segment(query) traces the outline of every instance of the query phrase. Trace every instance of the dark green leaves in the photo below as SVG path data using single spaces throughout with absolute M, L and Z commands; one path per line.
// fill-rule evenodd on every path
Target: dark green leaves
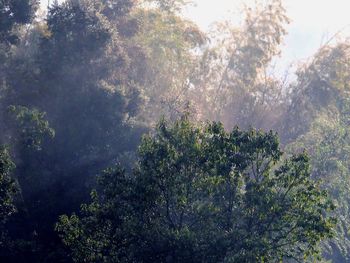
M 99 254 L 101 262 L 271 262 L 286 259 L 303 259 L 317 254 L 319 241 L 331 236 L 334 219 L 327 217 L 325 213 L 335 208 L 325 192 L 321 190 L 317 184 L 311 180 L 309 158 L 305 153 L 281 161 L 281 153 L 276 134 L 253 130 L 243 131 L 236 128 L 230 133 L 226 132 L 220 123 L 210 123 L 197 126 L 191 123 L 186 116 L 172 124 L 164 120 L 160 122 L 154 135 L 145 136 L 139 150 L 139 160 L 132 175 L 127 175 L 120 167 L 107 171 L 99 178 L 100 190 L 94 192 L 92 203 L 83 207 L 83 217 L 62 217 L 57 227 L 63 239 L 73 252 L 76 262 L 83 262 Z M 91 240 L 99 244 L 94 246 L 98 251 L 88 250 Z M 74 233 L 83 233 L 78 236 Z
M 14 167 L 14 163 L 11 160 L 8 151 L 5 147 L 1 146 L 0 151 L 0 225 L 4 223 L 7 219 L 15 210 L 13 199 L 16 192 L 16 187 L 14 181 L 10 176 L 11 171 Z
M 10 106 L 8 109 L 9 113 L 14 120 L 14 132 L 18 132 L 17 141 L 12 143 L 18 143 L 26 148 L 33 148 L 39 150 L 41 149 L 42 140 L 47 137 L 53 138 L 55 134 L 54 130 L 50 127 L 48 122 L 45 118 L 45 114 L 36 109 L 29 109 L 23 106 Z

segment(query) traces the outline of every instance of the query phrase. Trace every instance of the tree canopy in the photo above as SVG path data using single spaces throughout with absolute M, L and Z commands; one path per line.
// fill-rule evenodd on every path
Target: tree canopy
M 172 125 L 165 121 L 160 122 L 154 135 L 144 137 L 139 149 L 139 158 L 131 175 L 119 166 L 105 171 L 98 179 L 99 188 L 92 193 L 92 203 L 82 206 L 82 215 L 62 216 L 57 228 L 64 241 L 70 248 L 75 262 L 252 262 L 272 262 L 288 259 L 302 260 L 317 253 L 317 244 L 322 240 L 332 236 L 332 228 L 336 220 L 324 214 L 334 208 L 325 191 L 311 179 L 309 157 L 304 153 L 292 156 L 283 160 L 276 134 L 253 130 L 242 131 L 237 128 L 227 133 L 220 123 L 210 123 L 200 126 L 194 125 L 185 117 Z

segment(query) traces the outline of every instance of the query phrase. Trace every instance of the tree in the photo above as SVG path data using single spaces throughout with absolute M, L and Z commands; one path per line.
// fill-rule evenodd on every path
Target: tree
M 334 115 L 329 116 L 322 114 L 315 119 L 311 126 L 309 131 L 287 146 L 288 151 L 303 149 L 307 149 L 310 153 L 313 167 L 312 174 L 312 178 L 322 179 L 323 182 L 322 187 L 328 191 L 337 205 L 336 209 L 333 213 L 338 220 L 334 238 L 328 241 L 323 244 L 323 253 L 326 259 L 331 259 L 335 262 L 345 262 L 349 261 L 350 241 L 348 236 L 350 219 L 349 216 L 349 174 L 350 176 L 348 157 L 349 153 L 349 144 L 350 140 L 348 127 L 334 118 Z
M 1 147 L 0 156 L 0 211 L 0 223 L 3 224 L 7 219 L 15 210 L 13 198 L 16 191 L 14 180 L 12 179 L 10 175 L 14 166 L 14 165 L 9 156 L 8 150 L 3 146 Z
M 257 1 L 257 6 L 245 8 L 241 26 L 237 27 L 228 22 L 218 24 L 216 28 L 212 33 L 214 44 L 205 50 L 201 64 L 202 70 L 202 79 L 196 86 L 198 95 L 201 99 L 203 109 L 208 109 L 205 115 L 208 119 L 221 121 L 228 127 L 240 126 L 246 128 L 252 126 L 258 128 L 271 129 L 279 118 L 278 112 L 282 112 L 284 100 L 283 92 L 284 82 L 273 75 L 273 61 L 280 53 L 280 46 L 286 33 L 286 25 L 290 22 L 281 0 L 272 0 L 270 1 Z
M 92 192 L 92 203 L 82 206 L 82 215 L 62 216 L 56 227 L 64 243 L 70 248 L 74 262 L 274 262 L 286 259 L 300 260 L 317 254 L 319 241 L 332 236 L 332 230 L 335 220 L 325 214 L 335 208 L 325 192 L 310 177 L 310 160 L 305 152 L 283 160 L 276 134 L 272 132 L 266 133 L 254 130 L 242 131 L 237 128 L 227 133 L 220 123 L 209 123 L 197 126 L 191 123 L 188 117 L 184 117 L 173 124 L 161 120 L 154 135 L 145 136 L 139 149 L 139 159 L 132 174 L 125 172 L 120 166 L 105 171 L 98 179 L 99 189 Z
M 0 89 L 1 92 L 4 88 L 4 84 L 6 80 L 6 74 L 8 70 L 7 66 L 9 62 L 10 57 L 10 49 L 12 45 L 18 44 L 19 38 L 18 33 L 20 26 L 30 23 L 34 15 L 36 8 L 37 4 L 37 0 L 4 0 L 0 2 L 0 82 L 1 80 Z
M 0 234 L 0 255 L 6 247 L 7 243 L 7 239 L 6 223 L 11 215 L 16 211 L 14 200 L 15 195 L 17 192 L 17 188 L 15 182 L 11 176 L 11 173 L 14 167 L 14 163 L 12 162 L 7 149 L 3 146 L 1 146 L 0 151 Z
M 192 2 L 191 0 L 143 0 L 143 2 L 150 2 L 157 5 L 157 6 L 160 10 L 165 11 L 169 13 L 176 13 L 180 11 L 186 5 Z
M 71 1 L 52 5 L 44 22 L 35 23 L 22 38 L 29 41 L 28 45 L 22 43 L 14 51 L 14 56 L 10 64 L 11 70 L 6 78 L 7 87 L 2 98 L 3 115 L 8 113 L 16 121 L 10 123 L 14 128 L 10 135 L 17 143 L 12 145 L 17 167 L 15 172 L 21 189 L 21 213 L 10 224 L 14 236 L 26 242 L 35 239 L 30 245 L 11 255 L 12 261 L 16 262 L 24 257 L 28 262 L 65 261 L 64 256 L 59 255 L 61 251 L 60 241 L 54 232 L 53 226 L 60 214 L 72 212 L 79 208 L 80 203 L 88 199 L 93 183 L 92 176 L 112 163 L 115 158 L 135 149 L 141 137 L 140 132 L 145 129 L 131 120 L 138 110 L 139 99 L 138 82 L 133 71 L 132 58 L 129 54 L 131 47 L 126 41 L 137 29 L 137 24 L 132 28 L 123 24 L 128 20 L 134 1 Z M 118 31 L 128 27 L 130 32 Z M 43 131 L 48 136 L 41 136 Z
M 178 0 L 157 1 L 153 0 L 145 0 L 140 2 L 147 8 L 138 8 L 133 16 L 143 25 L 132 40 L 142 46 L 145 51 L 145 55 L 144 60 L 138 67 L 143 74 L 144 82 L 142 89 L 146 101 L 144 110 L 140 112 L 140 119 L 147 122 L 156 123 L 161 116 L 166 116 L 171 119 L 175 119 L 188 109 L 188 104 L 191 103 L 191 109 L 195 108 L 196 98 L 192 93 L 193 83 L 197 76 L 197 69 L 200 57 L 198 50 L 208 41 L 205 34 L 192 22 L 185 19 L 179 11 L 186 1 Z M 146 5 L 148 2 L 152 2 L 150 6 Z
M 18 36 L 13 31 L 15 26 L 25 24 L 30 22 L 34 15 L 38 2 L 37 0 L 2 0 L 0 3 L 0 44 L 14 44 L 18 41 Z
M 339 218 L 334 238 L 324 243 L 323 252 L 326 258 L 338 262 L 346 262 L 350 260 L 349 215 L 349 189 L 348 185 L 350 172 L 350 164 L 348 160 L 350 140 L 349 133 L 349 112 L 350 107 L 349 100 L 349 65 L 349 42 L 345 41 L 332 45 L 327 45 L 321 48 L 310 62 L 300 68 L 295 89 L 292 94 L 292 102 L 283 120 L 284 124 L 281 131 L 284 139 L 287 143 L 286 150 L 291 152 L 302 149 L 307 149 L 310 154 L 313 166 L 312 173 L 313 178 L 322 179 L 324 189 L 327 189 L 338 206 L 333 215 Z
M 330 111 L 337 112 L 343 104 L 343 98 L 348 97 L 350 76 L 349 73 L 350 65 L 349 61 L 350 55 L 350 44 L 347 40 L 334 45 L 328 44 L 321 47 L 311 60 L 300 67 L 297 72 L 297 80 L 292 87 L 292 91 L 290 97 L 290 101 L 284 115 L 281 119 L 280 126 L 280 131 L 283 141 L 290 142 L 294 140 L 298 137 L 308 132 L 313 122 L 319 115 Z
M 8 75 L 11 73 L 12 69 L 10 65 L 12 58 L 11 48 L 12 48 L 19 44 L 20 36 L 20 30 L 24 25 L 28 24 L 32 21 L 37 5 L 37 0 L 4 0 L 0 2 L 0 90 L 2 103 L 1 104 L 1 111 L 4 111 L 3 94 L 8 87 L 7 83 L 8 79 Z M 3 112 L 1 116 L 3 122 Z

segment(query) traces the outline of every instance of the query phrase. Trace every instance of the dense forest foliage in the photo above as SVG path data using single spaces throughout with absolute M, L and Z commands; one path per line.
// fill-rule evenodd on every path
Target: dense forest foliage
M 239 26 L 227 22 L 217 23 L 209 33 L 201 31 L 198 25 L 184 18 L 182 11 L 188 1 L 182 0 L 69 0 L 52 3 L 44 15 L 37 0 L 0 0 L 0 262 L 58 263 L 179 262 L 215 263 L 220 262 L 350 262 L 350 42 L 346 40 L 330 41 L 319 49 L 308 61 L 301 63 L 290 79 L 275 72 L 274 61 L 280 54 L 289 19 L 282 0 L 257 1 L 256 5 L 242 10 L 242 19 Z

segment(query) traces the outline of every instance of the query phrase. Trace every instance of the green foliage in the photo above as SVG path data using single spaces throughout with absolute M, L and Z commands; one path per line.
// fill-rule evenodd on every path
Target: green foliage
M 145 2 L 149 2 L 155 4 L 163 11 L 165 11 L 171 13 L 176 13 L 180 11 L 181 11 L 182 8 L 190 3 L 194 2 L 190 0 L 142 0 Z
M 348 157 L 350 153 L 349 144 L 350 144 L 349 129 L 344 121 L 348 119 L 347 114 L 343 112 L 339 112 L 333 111 L 324 112 L 317 117 L 312 123 L 308 132 L 298 137 L 296 141 L 289 144 L 287 147 L 289 151 L 294 151 L 300 149 L 307 149 L 311 155 L 313 167 L 312 173 L 314 178 L 321 178 L 323 181 L 323 188 L 327 189 L 335 201 L 336 199 L 337 208 L 334 212 L 334 216 L 338 218 L 338 222 L 334 238 L 328 242 L 324 244 L 324 252 L 325 256 L 338 262 L 346 262 L 349 260 L 350 246 L 348 233 L 350 220 L 349 215 L 349 184 L 348 184 L 350 172 L 349 167 Z
M 77 210 L 82 202 L 88 199 L 93 183 L 92 177 L 113 162 L 119 156 L 136 149 L 141 136 L 140 134 L 144 129 L 130 120 L 137 114 L 139 105 L 138 83 L 133 70 L 133 61 L 128 52 L 133 48 L 125 40 L 130 37 L 117 31 L 128 18 L 133 1 L 65 1 L 64 3 L 52 5 L 45 20 L 34 24 L 23 37 L 23 42 L 17 48 L 13 47 L 13 55 L 8 63 L 10 68 L 5 77 L 6 86 L 2 91 L 1 97 L 2 123 L 1 138 L 10 143 L 17 165 L 16 174 L 21 190 L 20 203 L 21 210 L 17 218 L 8 223 L 8 228 L 12 230 L 12 236 L 26 245 L 21 244 L 10 251 L 11 255 L 5 254 L 1 255 L 0 261 L 11 262 L 26 260 L 30 262 L 59 261 L 69 261 L 54 231 L 53 226 L 59 215 Z
M 142 46 L 145 51 L 145 59 L 139 67 L 144 74 L 143 94 L 145 98 L 145 108 L 140 114 L 140 118 L 148 122 L 156 123 L 161 116 L 166 116 L 171 119 L 175 119 L 187 109 L 189 100 L 193 109 L 196 103 L 196 94 L 192 94 L 191 89 L 196 78 L 198 78 L 197 69 L 200 57 L 198 53 L 198 49 L 204 46 L 207 41 L 205 34 L 192 22 L 185 19 L 177 12 L 168 12 L 156 4 L 156 8 L 145 9 L 139 8 L 134 17 L 140 21 L 143 25 L 133 39 Z M 173 1 L 159 1 L 159 5 L 168 3 Z
M 11 173 L 14 168 L 14 164 L 11 159 L 8 152 L 7 148 L 1 145 L 0 152 L 0 253 L 7 244 L 7 239 L 6 235 L 7 233 L 5 225 L 9 218 L 16 210 L 14 199 L 15 195 L 17 192 L 17 187 L 14 181 L 11 176 Z
M 16 191 L 16 187 L 14 181 L 10 175 L 14 167 L 14 163 L 12 162 L 8 152 L 7 148 L 2 146 L 0 150 L 0 225 L 2 226 L 10 215 L 15 211 L 14 202 L 13 198 Z
M 312 176 L 323 181 L 323 188 L 328 190 L 332 197 L 336 200 L 337 208 L 333 213 L 339 220 L 334 238 L 328 242 L 324 244 L 324 254 L 326 258 L 331 259 L 335 262 L 348 262 L 350 258 L 349 225 L 349 187 L 348 183 L 350 174 L 348 157 L 350 140 L 349 133 L 349 42 L 342 42 L 334 46 L 330 45 L 321 48 L 310 62 L 298 70 L 298 81 L 295 86 L 292 95 L 292 102 L 283 120 L 283 140 L 288 142 L 287 150 L 293 152 L 304 148 L 310 153 L 313 166 Z
M 0 44 L 14 44 L 18 41 L 18 37 L 13 31 L 14 27 L 18 25 L 29 23 L 34 16 L 34 12 L 38 3 L 38 0 L 2 0 L 0 3 Z
M 79 262 L 265 262 L 306 260 L 309 255 L 317 254 L 317 242 L 331 236 L 332 216 L 339 218 L 334 238 L 323 242 L 322 252 L 325 258 L 338 262 L 348 262 L 350 257 L 349 218 L 349 80 L 349 42 L 322 47 L 314 57 L 297 71 L 297 80 L 288 87 L 272 74 L 272 62 L 279 53 L 289 20 L 281 0 L 257 1 L 255 7 L 244 9 L 245 18 L 237 28 L 228 23 L 219 24 L 211 34 L 205 35 L 197 26 L 183 17 L 180 12 L 190 0 L 80 0 L 54 1 L 45 18 L 41 16 L 35 0 L 0 0 L 0 142 L 10 147 L 0 149 L 0 262 L 72 262 L 72 258 Z M 186 119 L 172 124 L 162 121 L 154 135 L 145 137 L 139 151 L 139 158 L 133 172 L 129 171 L 142 131 L 140 121 L 150 128 L 163 114 L 173 120 L 183 113 L 193 111 L 196 119 L 222 120 L 226 127 L 255 127 L 267 130 L 273 127 L 278 130 L 289 153 L 306 148 L 310 154 L 310 160 L 304 153 L 287 158 L 282 156 L 276 135 L 251 129 L 245 132 L 236 128 L 228 134 L 217 122 L 195 126 Z M 52 228 L 59 215 L 77 212 L 81 203 L 87 202 L 94 183 L 93 176 L 114 163 L 117 158 L 127 164 L 126 172 L 120 166 L 105 171 L 99 178 L 97 190 L 92 193 L 92 203 L 82 206 L 81 215 L 63 216 L 57 228 L 68 246 L 64 247 Z M 333 211 L 324 189 L 336 200 L 337 209 Z M 9 150 L 16 165 L 12 180 Z M 20 194 L 14 199 L 17 186 Z
M 256 130 L 242 131 L 236 128 L 230 133 L 226 132 L 220 123 L 209 123 L 202 126 L 195 126 L 185 117 L 172 125 L 164 121 L 160 122 L 154 135 L 145 137 L 139 149 L 139 160 L 132 174 L 128 174 L 118 166 L 114 169 L 105 171 L 99 178 L 99 190 L 92 192 L 92 203 L 82 206 L 82 215 L 62 216 L 56 227 L 64 242 L 71 250 L 75 262 L 250 262 L 273 262 L 286 259 L 302 259 L 317 255 L 319 242 L 332 236 L 332 230 L 335 220 L 324 213 L 335 209 L 325 192 L 310 177 L 310 161 L 305 152 L 282 161 L 277 136 L 273 133 L 264 133 Z
M 21 106 L 9 106 L 9 113 L 14 116 L 14 124 L 17 128 L 13 129 L 19 133 L 15 138 L 21 140 L 17 142 L 13 141 L 12 142 L 29 148 L 33 148 L 40 151 L 41 147 L 43 138 L 47 137 L 54 138 L 54 129 L 50 128 L 48 121 L 44 118 L 46 114 L 41 112 L 36 109 L 31 110 L 25 107 Z
M 350 46 L 348 42 L 343 42 L 335 45 L 327 45 L 321 48 L 308 63 L 301 67 L 297 72 L 297 82 L 292 86 L 291 101 L 285 115 L 281 121 L 283 140 L 290 142 L 297 139 L 295 138 L 306 133 L 310 130 L 312 124 L 320 115 L 337 113 L 345 110 L 340 109 L 345 106 L 344 100 L 349 99 L 349 83 L 350 77 L 349 73 L 350 65 L 349 61 L 350 55 Z
M 231 128 L 237 125 L 243 128 L 253 126 L 258 128 L 271 129 L 282 111 L 283 107 L 283 82 L 273 75 L 272 61 L 280 54 L 280 47 L 286 33 L 286 25 L 290 22 L 281 0 L 270 0 L 268 1 L 257 1 L 255 6 L 244 10 L 244 18 L 240 26 L 233 26 L 230 22 L 219 23 L 212 33 L 215 45 L 210 46 L 204 53 L 201 64 L 202 72 L 202 78 L 199 85 L 201 100 L 203 104 L 202 109 L 209 109 L 205 114 L 206 118 L 222 121 Z

